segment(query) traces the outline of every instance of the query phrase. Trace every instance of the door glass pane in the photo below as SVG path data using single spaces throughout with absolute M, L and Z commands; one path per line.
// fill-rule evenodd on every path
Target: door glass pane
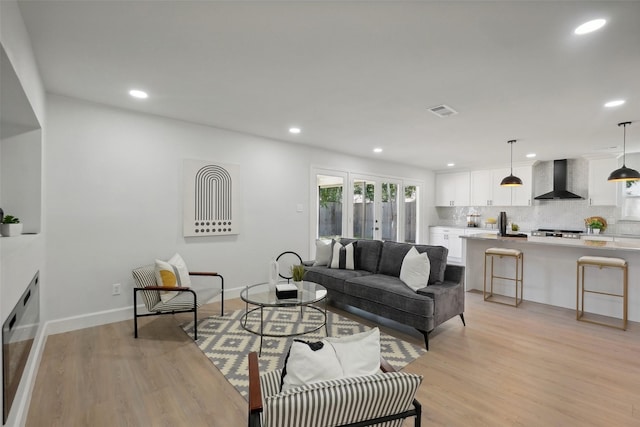
M 382 200 L 381 235 L 381 239 L 394 241 L 398 240 L 398 194 L 397 196 L 398 185 L 393 183 L 382 183 L 382 192 L 381 196 Z
M 318 216 L 318 238 L 330 238 L 337 237 L 342 235 L 343 201 L 343 189 L 344 183 L 342 177 L 322 175 L 317 175 L 318 195 L 318 205 L 319 209 Z
M 374 239 L 374 197 L 375 183 L 362 180 L 355 180 L 353 188 L 353 238 Z
M 405 186 L 405 192 L 404 199 L 405 207 L 404 211 L 405 213 L 404 224 L 405 233 L 404 240 L 408 243 L 417 243 L 418 213 L 417 209 L 418 201 L 418 190 L 417 186 Z

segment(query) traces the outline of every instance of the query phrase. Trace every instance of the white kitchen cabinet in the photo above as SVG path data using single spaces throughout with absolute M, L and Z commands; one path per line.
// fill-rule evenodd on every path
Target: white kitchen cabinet
M 513 168 L 513 174 L 521 179 L 524 185 L 517 187 L 511 187 L 512 195 L 512 206 L 528 206 L 532 205 L 533 177 L 533 166 L 518 166 Z
M 610 182 L 607 180 L 610 173 L 619 167 L 617 158 L 606 158 L 604 159 L 595 159 L 589 161 L 588 188 L 589 205 L 594 206 L 617 206 L 617 197 L 619 189 L 619 184 Z
M 448 247 L 448 263 L 462 263 L 462 239 L 459 237 L 465 234 L 465 228 L 445 227 L 438 226 L 430 228 L 430 245 Z
M 471 172 L 471 206 L 510 206 L 512 195 L 510 187 L 504 187 L 500 185 L 501 181 L 510 174 L 510 169 L 495 169 L 491 170 L 483 170 Z
M 470 201 L 470 172 L 459 172 L 457 173 L 452 173 L 436 174 L 436 186 L 435 196 L 436 206 L 468 206 Z

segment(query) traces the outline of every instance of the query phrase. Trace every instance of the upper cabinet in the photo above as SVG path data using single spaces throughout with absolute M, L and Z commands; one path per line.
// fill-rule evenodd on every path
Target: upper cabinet
M 471 172 L 471 206 L 507 206 L 511 205 L 512 199 L 511 187 L 504 187 L 500 186 L 501 181 L 510 174 L 510 169 L 506 168 L 504 169 L 484 170 Z
M 518 166 L 513 168 L 513 173 L 523 181 L 523 185 L 518 187 L 511 187 L 512 193 L 512 206 L 528 206 L 532 205 L 533 177 L 533 166 L 529 165 L 530 166 Z
M 436 182 L 435 201 L 436 206 L 468 206 L 470 201 L 470 172 L 459 172 L 457 173 L 451 173 L 437 174 L 435 182 Z
M 604 159 L 595 159 L 589 161 L 588 185 L 588 190 L 589 204 L 592 206 L 617 206 L 617 196 L 619 189 L 619 184 L 608 182 L 608 177 L 611 172 L 619 168 L 618 160 L 614 158 L 606 158 Z
M 518 187 L 504 187 L 500 185 L 501 181 L 511 173 L 510 168 L 494 169 L 455 173 L 436 174 L 436 206 L 532 206 L 533 176 L 533 166 L 528 166 L 518 166 L 513 168 L 513 174 L 523 180 L 523 185 Z

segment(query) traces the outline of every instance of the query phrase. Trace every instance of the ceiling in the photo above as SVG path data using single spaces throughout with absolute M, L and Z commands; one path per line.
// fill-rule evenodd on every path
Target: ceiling
M 442 170 L 452 161 L 457 169 L 509 165 L 509 140 L 517 139 L 513 149 L 514 163 L 525 162 L 525 153 L 536 153 L 538 160 L 621 153 L 623 136 L 617 122 L 639 121 L 627 128 L 627 151 L 640 151 L 640 1 L 440 1 L 120 1 L 18 1 L 47 92 L 293 143 L 317 146 L 346 153 Z M 577 37 L 572 31 L 580 24 L 594 18 L 607 18 L 607 25 L 597 32 Z M 443 119 L 433 114 L 427 108 L 446 104 L 460 113 Z M 133 87 L 149 92 L 148 100 L 136 100 L 126 94 Z M 626 99 L 625 105 L 608 110 L 602 104 L 613 99 Z M 287 132 L 292 125 L 303 129 L 298 136 Z M 384 150 L 373 154 L 374 146 Z

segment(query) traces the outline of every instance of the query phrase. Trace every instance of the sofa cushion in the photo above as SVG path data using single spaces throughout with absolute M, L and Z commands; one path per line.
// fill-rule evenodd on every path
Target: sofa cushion
M 355 252 L 357 244 L 356 242 L 349 243 L 344 245 L 337 241 L 333 241 L 332 246 L 332 253 L 330 262 L 329 267 L 333 269 L 342 269 L 355 270 Z
M 378 273 L 399 278 L 403 260 L 407 253 L 413 245 L 410 244 L 386 241 L 383 244 L 379 268 Z M 444 281 L 444 273 L 446 268 L 448 249 L 442 246 L 416 245 L 415 246 L 419 253 L 427 252 L 431 268 L 428 285 Z
M 367 275 L 371 275 L 371 273 L 366 271 L 360 270 L 333 269 L 321 266 L 305 266 L 305 280 L 317 283 L 324 286 L 328 289 L 343 293 L 344 291 L 344 280 Z
M 383 300 L 386 305 L 397 308 L 409 313 L 421 316 L 431 316 L 433 312 L 433 299 L 427 296 L 417 293 L 402 282 L 399 278 L 380 274 L 357 277 L 346 280 L 344 286 L 344 292 L 352 296 L 366 300 L 378 302 Z
M 353 242 L 357 242 L 355 256 L 355 268 L 359 270 L 364 270 L 373 273 L 377 273 L 381 253 L 383 245 L 383 242 L 378 240 L 373 240 L 341 238 L 340 241 L 343 245 L 348 244 Z

